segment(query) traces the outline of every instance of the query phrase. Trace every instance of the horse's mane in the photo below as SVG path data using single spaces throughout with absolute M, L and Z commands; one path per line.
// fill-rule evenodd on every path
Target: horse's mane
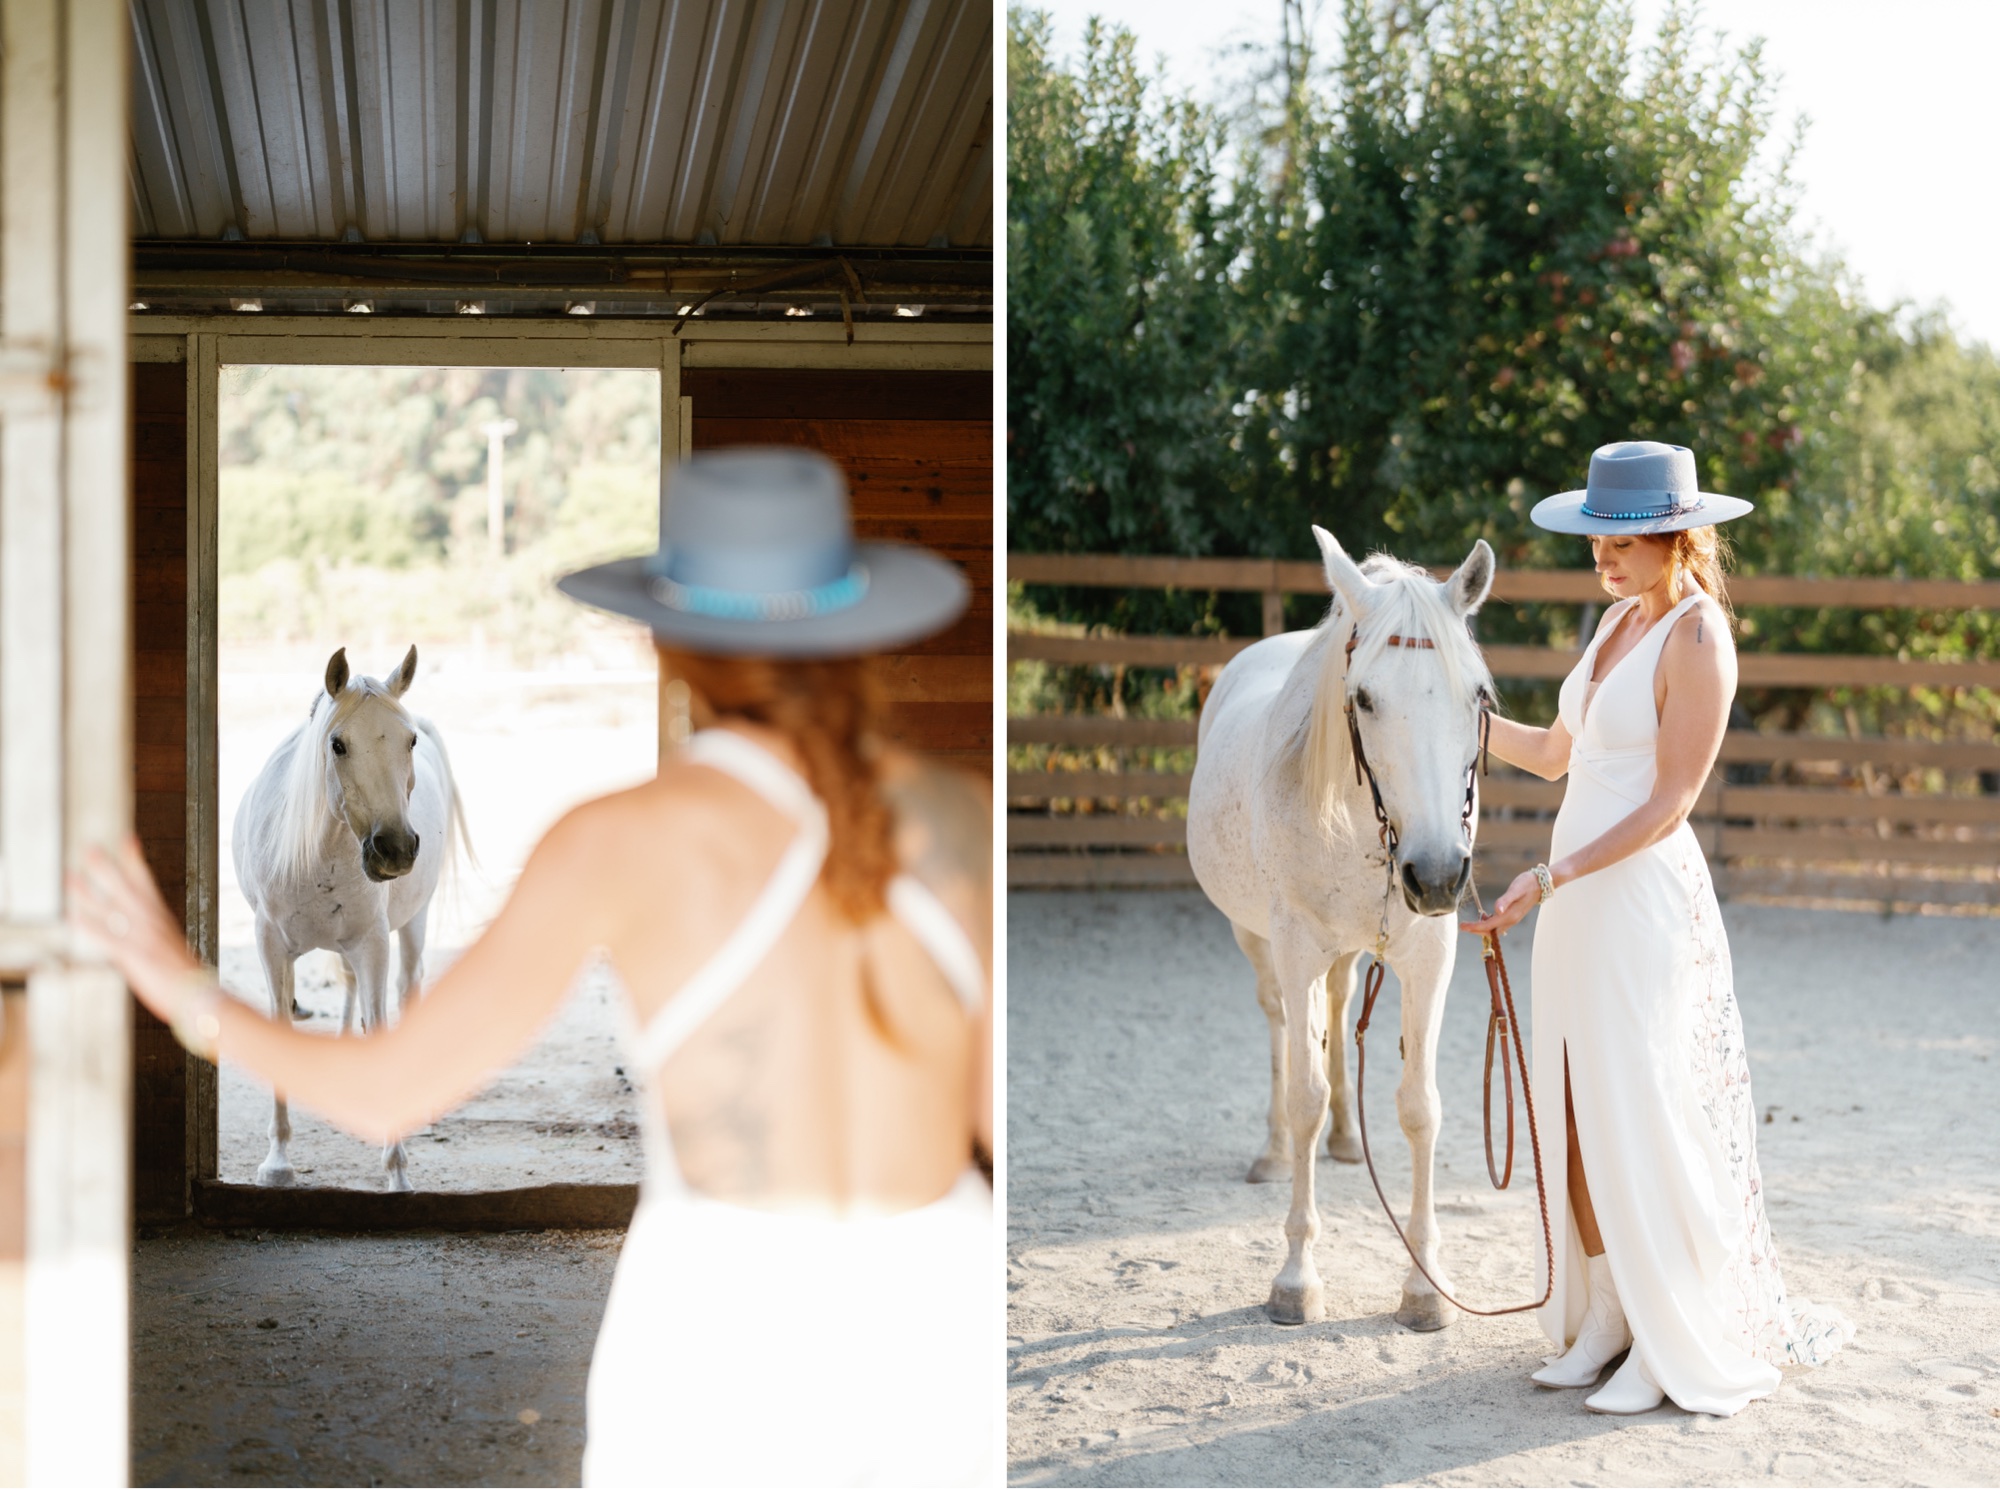
M 326 796 L 324 758 L 327 739 L 339 719 L 353 712 L 353 703 L 345 707 L 322 690 L 315 695 L 307 720 L 284 742 L 289 754 L 276 808 L 262 824 L 262 843 L 267 861 L 280 873 L 302 881 L 313 875 L 331 808 Z M 379 681 L 355 676 L 342 693 L 383 700 L 406 724 L 415 723 L 400 701 Z
M 1383 655 L 1389 635 L 1428 637 L 1443 668 L 1447 692 L 1455 698 L 1492 683 L 1490 673 L 1461 616 L 1446 602 L 1445 588 L 1426 570 L 1377 552 L 1359 567 L 1374 584 L 1371 613 L 1362 627 L 1351 662 L 1346 653 L 1346 629 L 1354 623 L 1337 595 L 1318 628 L 1319 673 L 1310 705 L 1303 747 L 1303 782 L 1307 801 L 1315 804 L 1323 831 L 1352 836 L 1345 786 L 1355 769 L 1345 716 L 1346 682 L 1350 667 L 1361 668 Z

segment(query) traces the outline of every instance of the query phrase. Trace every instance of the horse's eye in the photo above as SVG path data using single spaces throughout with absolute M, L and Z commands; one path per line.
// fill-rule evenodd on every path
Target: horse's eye
M 407 743 L 407 748 L 412 751 L 413 751 L 417 741 L 415 736 L 412 736 Z
M 1373 706 L 1372 697 L 1366 689 L 1356 691 L 1355 699 L 1357 707 L 1366 712 L 1373 712 Z
M 347 752 L 346 744 L 342 739 L 336 736 L 331 739 L 331 746 L 333 753 L 337 756 L 345 756 Z

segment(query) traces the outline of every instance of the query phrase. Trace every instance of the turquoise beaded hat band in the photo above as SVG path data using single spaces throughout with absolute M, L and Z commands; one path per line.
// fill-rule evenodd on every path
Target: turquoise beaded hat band
M 956 619 L 966 606 L 970 591 L 957 566 L 926 550 L 906 545 L 854 542 L 845 479 L 839 467 L 818 452 L 790 448 L 747 447 L 696 454 L 665 476 L 658 550 L 651 555 L 615 561 L 565 576 L 558 587 L 572 598 L 646 623 L 661 642 L 691 652 L 779 657 L 842 656 L 882 650 L 932 634 Z
M 859 602 L 867 594 L 868 578 L 866 567 L 856 562 L 843 576 L 826 584 L 804 589 L 766 593 L 737 591 L 682 584 L 664 575 L 652 579 L 650 591 L 661 604 L 677 611 L 736 621 L 801 620 L 842 610 Z
M 1699 491 L 1694 453 L 1684 447 L 1649 441 L 1628 441 L 1603 446 L 1592 453 L 1586 489 L 1550 496 L 1535 505 L 1530 517 L 1538 525 L 1551 531 L 1590 536 L 1651 535 L 1730 521 L 1753 510 L 1753 504 L 1744 499 Z

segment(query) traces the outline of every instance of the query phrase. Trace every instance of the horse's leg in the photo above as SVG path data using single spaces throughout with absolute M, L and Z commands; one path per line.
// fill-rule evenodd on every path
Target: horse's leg
M 294 964 L 292 955 L 275 925 L 260 915 L 256 922 L 256 937 L 259 956 L 266 978 L 273 1018 L 283 1024 L 290 1024 L 294 994 Z M 289 1186 L 295 1183 L 296 1175 L 286 1150 L 292 1133 L 286 1097 L 273 1090 L 273 1117 L 269 1128 L 270 1150 L 256 1172 L 256 1183 L 265 1186 Z
M 1406 1235 L 1418 1259 L 1443 1288 L 1453 1287 L 1439 1260 L 1433 1189 L 1434 1146 L 1442 1118 L 1436 1079 L 1436 1058 L 1447 985 L 1456 954 L 1457 928 L 1448 920 L 1419 924 L 1392 963 L 1401 984 L 1401 1031 L 1405 1055 L 1397 1096 L 1398 1114 L 1412 1154 L 1412 1191 Z M 1413 1264 L 1406 1277 L 1397 1322 L 1412 1330 L 1429 1331 L 1448 1326 L 1457 1312 Z
M 344 950 L 356 974 L 364 1034 L 386 1027 L 389 972 L 389 938 L 386 926 L 378 923 L 378 927 L 360 942 Z M 402 1143 L 398 1141 L 384 1147 L 383 1165 L 391 1191 L 407 1191 L 411 1188 L 405 1174 L 406 1156 Z
M 1257 1002 L 1267 1018 L 1270 1043 L 1271 1087 L 1267 1118 L 1267 1143 L 1261 1155 L 1253 1162 L 1248 1175 L 1248 1183 L 1270 1183 L 1290 1172 L 1292 1136 L 1285 1108 L 1286 1085 L 1286 1041 L 1284 1008 L 1268 940 L 1232 922 L 1232 932 L 1255 973 Z
M 357 981 L 355 971 L 343 953 L 336 952 L 336 968 L 338 979 L 343 989 L 343 1004 L 339 1033 L 345 1035 L 357 1026 Z
M 1314 1170 L 1318 1138 L 1328 1112 L 1325 1043 L 1328 1037 L 1325 988 L 1326 956 L 1303 930 L 1274 916 L 1272 959 L 1281 993 L 1287 1041 L 1287 1114 L 1291 1122 L 1292 1202 L 1285 1229 L 1289 1248 L 1287 1258 L 1273 1285 L 1266 1311 L 1279 1324 L 1299 1324 L 1325 1318 L 1323 1291 L 1312 1251 L 1320 1229 L 1316 1203 Z
M 1330 1156 L 1343 1163 L 1361 1163 L 1363 1156 L 1355 1123 L 1353 1093 L 1348 1073 L 1346 1035 L 1348 1013 L 1357 982 L 1357 965 L 1362 954 L 1358 952 L 1345 954 L 1334 962 L 1327 975 L 1329 1034 L 1325 1059 L 1330 1090 L 1330 1120 L 1326 1148 Z
M 422 992 L 423 962 L 426 943 L 428 905 L 420 908 L 398 932 L 397 1006 L 399 1019 L 406 1015 Z

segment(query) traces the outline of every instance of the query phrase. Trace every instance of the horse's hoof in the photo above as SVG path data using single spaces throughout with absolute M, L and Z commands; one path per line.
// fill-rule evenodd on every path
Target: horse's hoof
M 388 1190 L 393 1193 L 408 1193 L 412 1191 L 412 1187 L 404 1173 L 400 1171 L 390 1171 L 388 1175 Z
M 1358 1164 L 1363 1162 L 1363 1153 L 1358 1138 L 1351 1134 L 1329 1134 L 1327 1145 L 1327 1154 L 1339 1163 Z
M 1274 1284 L 1266 1307 L 1267 1313 L 1274 1323 L 1290 1326 L 1318 1322 L 1327 1318 L 1322 1286 L 1317 1282 L 1302 1287 Z
M 290 1187 L 296 1183 L 296 1171 L 288 1164 L 275 1164 L 268 1160 L 260 1165 L 256 1173 L 256 1182 L 259 1186 L 272 1187 Z
M 1416 1332 L 1434 1332 L 1450 1325 L 1458 1311 L 1438 1294 L 1417 1294 L 1405 1290 L 1402 1296 L 1402 1303 L 1394 1317 L 1399 1325 Z
M 1248 1173 L 1247 1182 L 1253 1184 L 1273 1183 L 1291 1177 L 1292 1164 L 1288 1157 L 1275 1157 L 1266 1153 L 1254 1162 Z

